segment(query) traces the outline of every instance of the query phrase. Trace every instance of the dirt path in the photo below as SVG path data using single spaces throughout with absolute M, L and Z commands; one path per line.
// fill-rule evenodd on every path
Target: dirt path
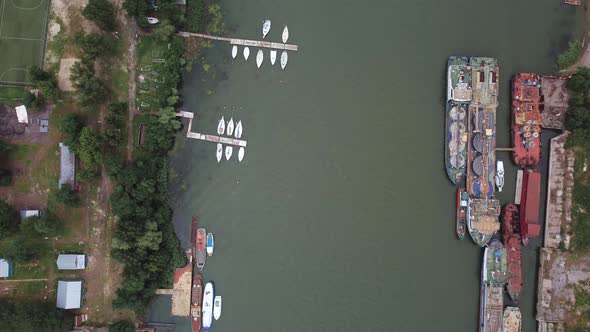
M 136 40 L 137 29 L 137 25 L 134 19 L 130 17 L 129 22 L 129 72 L 130 76 L 129 81 L 129 98 L 128 127 L 127 150 L 127 160 L 130 161 L 132 160 L 133 145 L 133 118 L 136 110 L 135 103 L 136 84 L 135 79 L 135 69 L 136 65 L 135 60 L 136 48 L 137 38 Z

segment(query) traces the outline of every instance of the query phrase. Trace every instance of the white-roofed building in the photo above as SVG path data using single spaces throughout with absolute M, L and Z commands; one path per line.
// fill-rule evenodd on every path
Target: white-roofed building
M 40 210 L 21 210 L 20 212 L 21 220 L 23 220 L 29 217 L 36 216 L 40 216 Z
M 82 281 L 63 281 L 58 281 L 57 300 L 56 304 L 57 308 L 66 309 L 78 309 L 81 307 L 82 297 Z
M 17 117 L 19 123 L 28 123 L 28 116 L 26 107 L 23 105 L 19 106 L 18 106 L 15 108 Z
M 70 189 L 75 190 L 75 163 L 76 161 L 74 153 L 70 152 L 69 148 L 64 144 L 59 142 L 60 152 L 60 170 L 59 185 L 60 189 L 63 184 L 70 184 Z
M 58 270 L 78 270 L 85 269 L 85 255 L 73 254 L 59 254 L 57 261 Z
M 5 278 L 7 278 L 11 276 L 13 271 L 12 266 L 9 262 L 4 259 L 1 259 L 0 257 L 0 277 Z

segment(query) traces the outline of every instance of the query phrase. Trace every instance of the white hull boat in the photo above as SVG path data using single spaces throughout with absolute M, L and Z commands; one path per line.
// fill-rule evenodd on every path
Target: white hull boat
M 276 61 L 277 51 L 275 50 L 271 50 L 270 53 L 270 59 L 271 65 L 274 65 Z
M 223 135 L 225 131 L 225 121 L 223 115 L 222 117 L 219 121 L 217 131 L 218 135 Z
M 159 23 L 159 20 L 157 18 L 153 17 L 146 17 L 147 22 L 152 25 Z
M 221 296 L 215 296 L 214 300 L 214 304 L 213 315 L 215 320 L 217 320 L 221 317 L 222 300 Z
M 241 138 L 242 132 L 242 124 L 241 119 L 236 126 L 235 131 L 235 138 Z
M 213 321 L 214 289 L 214 281 L 209 281 L 205 286 L 203 295 L 202 308 L 202 326 L 204 331 L 208 331 L 211 327 Z
M 232 50 L 232 58 L 235 59 L 237 55 L 238 51 L 238 47 L 235 45 L 233 45 Z
M 495 181 L 499 192 L 503 192 L 502 191 L 504 184 L 504 172 L 503 161 L 499 160 L 497 162 L 496 168 L 496 172 Z
M 287 64 L 288 60 L 288 55 L 286 51 L 283 51 L 281 55 L 281 68 L 284 70 Z
M 282 33 L 282 39 L 283 43 L 287 43 L 289 36 L 289 32 L 287 27 L 286 25 Z
M 249 57 L 250 53 L 249 47 L 245 47 L 243 51 L 243 55 L 245 60 L 247 61 Z
M 243 159 L 245 152 L 245 151 L 244 147 L 240 147 L 238 154 L 238 160 L 240 163 Z
M 234 129 L 234 122 L 232 117 L 228 123 L 227 128 L 227 135 L 229 136 L 233 135 Z
M 271 29 L 271 21 L 269 20 L 265 20 L 263 23 L 262 34 L 263 32 L 263 40 Z
M 220 143 L 218 143 L 217 146 L 216 157 L 218 162 L 220 162 L 222 158 L 223 152 L 223 145 Z
M 231 158 L 233 151 L 233 147 L 231 146 L 226 146 L 225 150 L 225 154 L 226 160 L 229 160 Z
M 212 233 L 208 233 L 206 239 L 206 247 L 207 255 L 211 257 L 214 251 L 214 238 Z
M 258 50 L 256 58 L 257 67 L 260 68 L 263 62 L 264 56 L 263 57 L 263 52 L 262 50 Z

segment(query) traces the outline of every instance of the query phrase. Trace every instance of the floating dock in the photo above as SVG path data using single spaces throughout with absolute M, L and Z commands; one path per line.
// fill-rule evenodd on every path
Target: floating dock
M 189 123 L 186 137 L 189 138 L 202 140 L 229 145 L 232 145 L 242 147 L 247 147 L 247 141 L 233 138 L 231 137 L 227 137 L 214 135 L 197 133 L 191 131 L 194 114 L 189 112 L 183 112 L 179 112 L 175 115 L 189 119 Z
M 244 46 L 253 47 L 265 48 L 286 50 L 293 51 L 298 51 L 298 45 L 272 42 L 251 40 L 245 39 L 231 38 L 211 35 L 181 31 L 177 34 L 183 37 L 194 37 L 212 40 L 223 41 L 228 42 L 233 45 L 240 45 Z

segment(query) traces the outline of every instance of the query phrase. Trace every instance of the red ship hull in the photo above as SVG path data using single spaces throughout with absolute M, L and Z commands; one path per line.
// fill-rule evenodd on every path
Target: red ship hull
M 539 217 L 541 174 L 535 171 L 525 170 L 523 178 L 521 199 L 520 214 L 521 235 L 524 244 L 526 245 L 529 238 L 531 238 L 539 236 L 541 231 L 541 227 L 539 223 Z
M 508 256 L 508 263 L 507 290 L 511 298 L 515 302 L 517 302 L 523 285 L 522 276 L 521 253 L 520 219 L 518 207 L 514 204 L 507 204 L 504 209 L 503 216 L 503 238 Z
M 534 168 L 539 163 L 541 155 L 541 110 L 543 106 L 542 101 L 539 75 L 530 73 L 519 73 L 513 78 L 512 85 L 513 135 L 514 152 L 513 155 L 515 162 L 522 167 Z
M 198 218 L 193 216 L 192 220 L 191 229 L 191 238 L 194 242 L 193 243 L 193 278 L 191 292 L 191 320 L 192 332 L 199 332 L 202 326 L 201 307 L 203 287 L 203 280 L 202 276 L 199 272 L 196 265 L 196 253 L 197 245 L 196 236 L 198 228 Z

